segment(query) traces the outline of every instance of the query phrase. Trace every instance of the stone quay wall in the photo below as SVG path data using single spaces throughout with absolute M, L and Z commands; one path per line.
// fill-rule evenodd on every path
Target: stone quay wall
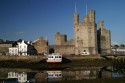
M 42 60 L 46 57 L 44 56 L 0 56 L 0 61 L 21 61 L 34 62 Z
M 23 61 L 32 62 L 36 62 L 47 59 L 46 56 L 42 55 L 44 56 L 0 56 L 0 61 Z M 90 58 L 90 60 L 97 59 L 104 59 L 98 55 L 82 56 L 84 55 L 63 55 L 63 57 L 68 59 L 71 60 L 80 60 L 85 59 L 89 60 Z

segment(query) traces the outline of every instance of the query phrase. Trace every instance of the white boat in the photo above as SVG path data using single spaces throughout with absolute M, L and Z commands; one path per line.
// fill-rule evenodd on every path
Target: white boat
M 81 55 L 90 55 L 89 52 L 82 52 Z
M 62 61 L 62 55 L 58 53 L 54 53 L 47 56 L 47 63 L 61 63 Z

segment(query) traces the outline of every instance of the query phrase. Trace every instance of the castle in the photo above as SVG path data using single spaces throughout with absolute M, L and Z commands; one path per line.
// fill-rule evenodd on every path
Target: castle
M 95 13 L 97 13 L 93 10 L 90 10 L 87 15 L 83 17 L 83 21 L 81 23 L 79 20 L 79 14 L 75 12 L 74 17 L 74 39 L 70 40 L 67 40 L 67 35 L 63 34 L 60 34 L 58 31 L 55 35 L 55 41 L 54 45 L 48 45 L 46 42 L 46 46 L 44 45 L 45 46 L 43 47 L 47 47 L 42 49 L 46 49 L 45 52 L 50 53 L 54 52 L 56 53 L 67 54 L 84 55 L 92 55 L 103 54 L 107 54 L 111 53 L 111 41 L 110 30 L 105 29 L 104 25 L 104 21 L 99 21 L 98 26 L 99 24 L 99 30 L 97 30 L 97 25 L 95 21 Z M 42 48 L 42 45 L 41 46 Z

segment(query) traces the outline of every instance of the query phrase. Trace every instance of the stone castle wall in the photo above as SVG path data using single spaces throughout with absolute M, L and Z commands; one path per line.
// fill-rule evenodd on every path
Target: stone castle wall
M 98 44 L 99 42 L 98 48 L 99 46 L 99 50 L 101 54 L 107 53 L 111 53 L 111 43 L 110 30 L 106 30 L 104 26 L 104 21 L 100 21 L 99 24 L 100 29 L 98 31 L 98 39 L 99 37 L 98 42 L 99 40 Z
M 52 46 L 48 46 L 48 52 L 49 54 L 50 50 L 53 50 L 54 53 L 59 53 L 64 55 L 75 54 L 75 52 L 74 45 L 50 45 Z

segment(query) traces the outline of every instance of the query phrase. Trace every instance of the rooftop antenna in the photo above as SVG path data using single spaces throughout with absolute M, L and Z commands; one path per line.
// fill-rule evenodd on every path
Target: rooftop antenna
M 86 16 L 88 11 L 87 3 L 86 1 Z
M 75 13 L 77 13 L 76 2 L 75 3 Z

